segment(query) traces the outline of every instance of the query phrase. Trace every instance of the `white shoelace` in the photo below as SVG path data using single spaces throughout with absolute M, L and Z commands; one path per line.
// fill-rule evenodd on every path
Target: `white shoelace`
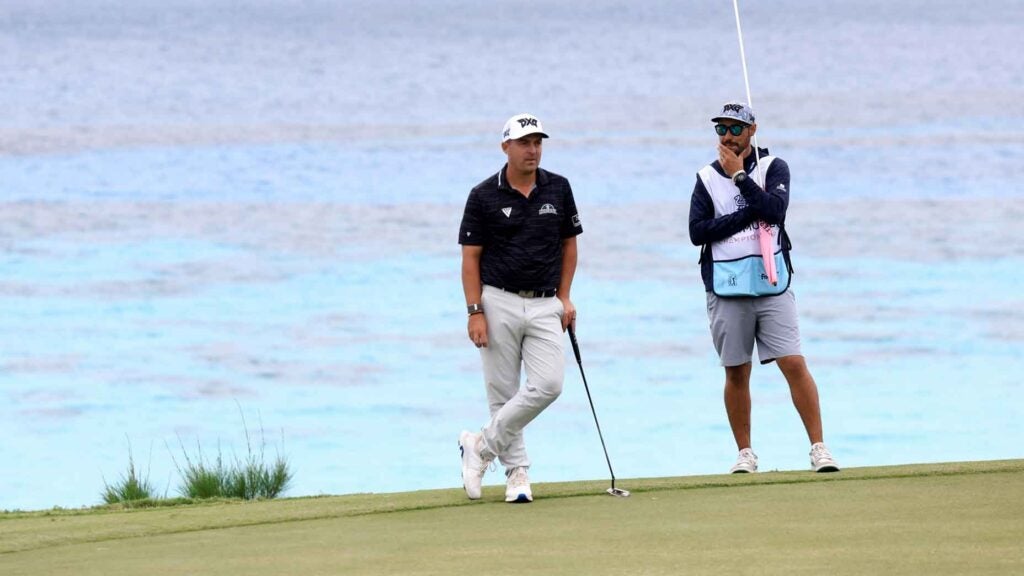
M 812 458 L 817 462 L 826 461 L 834 461 L 829 451 L 825 445 L 819 443 L 812 446 L 811 453 Z
M 471 448 L 480 460 L 478 471 L 476 470 L 480 477 L 482 478 L 488 470 L 492 471 L 496 471 L 495 458 L 485 459 L 481 453 L 482 438 L 478 438 L 474 447 Z
M 742 450 L 738 457 L 738 464 L 740 463 L 750 465 L 756 464 L 757 460 L 756 455 L 752 451 L 748 450 Z
M 514 486 L 521 486 L 529 484 L 529 480 L 526 469 L 522 467 L 515 467 L 508 476 L 508 484 Z

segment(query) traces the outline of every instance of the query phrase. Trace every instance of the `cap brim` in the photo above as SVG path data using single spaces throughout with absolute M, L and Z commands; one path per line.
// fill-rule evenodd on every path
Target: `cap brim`
M 711 118 L 711 122 L 716 123 L 722 120 L 731 120 L 749 126 L 753 124 L 737 118 L 724 116 L 719 117 Z
M 527 137 L 527 136 L 538 135 L 544 138 L 550 138 L 546 133 L 539 131 L 533 131 L 513 137 L 511 135 L 503 140 L 503 142 L 517 139 Z

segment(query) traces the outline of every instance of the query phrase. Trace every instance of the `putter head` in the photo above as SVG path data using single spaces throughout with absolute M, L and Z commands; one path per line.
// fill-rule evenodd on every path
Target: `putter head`
M 630 493 L 629 491 L 612 487 L 607 490 L 606 492 L 611 495 L 619 497 L 629 497 Z

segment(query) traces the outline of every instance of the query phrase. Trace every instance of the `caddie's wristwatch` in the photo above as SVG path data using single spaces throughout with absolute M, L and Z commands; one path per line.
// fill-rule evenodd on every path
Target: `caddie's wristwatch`
M 747 178 L 747 174 L 744 170 L 740 170 L 735 173 L 732 177 L 734 184 L 739 185 Z
M 483 309 L 481 304 L 476 303 L 467 305 L 467 312 L 469 316 L 483 313 Z

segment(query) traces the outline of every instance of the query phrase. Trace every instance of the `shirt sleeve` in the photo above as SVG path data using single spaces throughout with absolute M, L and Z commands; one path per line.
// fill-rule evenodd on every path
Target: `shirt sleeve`
M 740 191 L 755 214 L 757 219 L 762 220 L 770 224 L 781 224 L 785 219 L 789 198 L 790 174 L 788 166 L 782 159 L 776 158 L 771 163 L 765 176 L 765 186 L 763 190 L 757 183 L 754 177 L 749 177 L 740 185 Z M 756 176 L 756 171 L 748 176 Z
M 578 212 L 570 184 L 566 181 L 566 194 L 564 206 L 564 213 L 561 228 L 561 237 L 565 239 L 573 237 L 582 233 L 583 229 Z
M 485 220 L 481 201 L 477 193 L 474 189 L 468 196 L 464 211 L 459 233 L 459 244 L 476 246 L 483 245 L 486 240 L 486 229 L 484 225 Z
M 689 219 L 689 233 L 692 244 L 699 246 L 722 240 L 729 237 L 750 225 L 754 218 L 752 210 L 749 206 L 719 217 L 715 217 L 715 209 L 709 193 L 698 175 L 691 197 Z

